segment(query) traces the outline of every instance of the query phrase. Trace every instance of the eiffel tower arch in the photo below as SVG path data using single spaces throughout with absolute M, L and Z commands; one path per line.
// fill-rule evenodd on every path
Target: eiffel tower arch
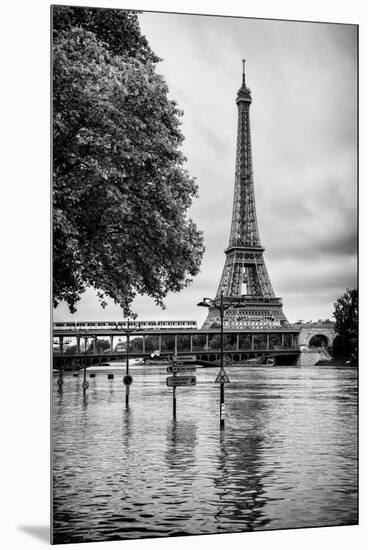
M 216 302 L 223 293 L 223 298 L 227 308 L 224 313 L 224 328 L 262 328 L 282 326 L 287 323 L 283 310 L 281 297 L 276 297 L 269 277 L 263 255 L 265 250 L 260 241 L 256 213 L 253 176 L 250 123 L 250 106 L 252 101 L 250 89 L 246 86 L 245 77 L 245 61 L 243 60 L 242 84 L 237 94 L 236 101 L 238 112 L 238 121 L 235 180 L 232 219 L 229 243 L 225 251 L 225 263 L 216 296 Z M 210 307 L 203 328 L 209 328 L 213 325 L 221 323 L 218 309 Z

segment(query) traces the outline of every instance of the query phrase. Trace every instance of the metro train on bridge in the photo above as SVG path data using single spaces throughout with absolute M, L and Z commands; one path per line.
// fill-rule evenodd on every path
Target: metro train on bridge
M 128 321 L 79 321 L 75 322 L 53 322 L 53 331 L 64 330 L 89 330 L 93 329 L 102 330 L 123 330 L 128 328 Z M 129 328 L 134 329 L 152 330 L 157 329 L 188 329 L 193 330 L 197 329 L 197 321 L 135 321 L 129 320 Z

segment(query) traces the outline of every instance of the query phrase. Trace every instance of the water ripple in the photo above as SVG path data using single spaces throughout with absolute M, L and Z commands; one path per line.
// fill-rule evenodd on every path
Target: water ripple
M 53 401 L 53 475 L 54 543 L 64 543 L 246 531 L 280 528 L 351 524 L 357 522 L 357 372 L 353 369 L 272 367 L 229 368 L 230 384 L 226 386 L 226 431 L 222 437 L 219 432 L 219 387 L 214 383 L 215 369 L 197 369 L 197 387 L 177 389 L 177 421 L 172 420 L 172 391 L 166 387 L 166 372 L 160 368 L 132 369 L 134 380 L 130 393 L 130 408 L 125 410 L 125 389 L 122 382 L 123 373 L 115 375 L 114 380 L 107 380 L 106 373 L 97 373 L 84 397 L 79 378 L 66 374 L 62 394 L 57 391 L 56 380 Z

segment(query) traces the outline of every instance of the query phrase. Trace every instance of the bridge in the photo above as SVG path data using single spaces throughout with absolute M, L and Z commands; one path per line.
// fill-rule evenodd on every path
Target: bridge
M 310 325 L 290 325 L 265 329 L 255 328 L 237 330 L 231 329 L 224 329 L 224 351 L 228 361 L 232 364 L 249 359 L 265 356 L 274 358 L 276 364 L 298 364 L 302 365 L 315 364 L 320 358 L 328 357 L 328 350 L 332 345 L 334 329 L 328 326 L 312 324 Z M 129 358 L 150 358 L 153 352 L 159 352 L 161 358 L 170 358 L 176 353 L 178 357 L 190 354 L 195 357 L 195 361 L 200 364 L 218 364 L 220 360 L 220 329 L 210 329 L 177 330 L 163 329 L 138 329 L 129 334 Z M 114 361 L 125 361 L 127 353 L 127 336 L 124 330 L 93 327 L 89 329 L 59 329 L 54 326 L 53 335 L 54 340 L 53 363 L 54 368 L 99 364 Z M 69 347 L 71 341 L 76 343 Z

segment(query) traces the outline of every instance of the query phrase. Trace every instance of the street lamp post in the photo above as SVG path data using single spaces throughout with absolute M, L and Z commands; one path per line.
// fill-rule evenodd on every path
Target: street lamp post
M 223 297 L 223 293 L 221 290 L 220 303 L 220 348 L 221 366 L 221 370 L 225 369 L 224 368 L 224 310 Z M 225 427 L 225 398 L 224 383 L 225 382 L 221 381 L 220 386 L 220 430 L 223 430 Z
M 129 400 L 130 386 L 133 381 L 133 377 L 129 373 L 129 356 L 130 336 L 134 331 L 139 330 L 140 327 L 136 328 L 130 326 L 130 321 L 128 318 L 127 323 L 127 327 L 121 331 L 126 335 L 126 372 L 123 381 L 126 389 L 125 400 L 125 405 L 128 410 L 129 406 Z
M 85 335 L 83 336 L 84 340 L 84 364 L 83 383 L 82 385 L 83 389 L 83 390 L 84 395 L 89 386 L 89 384 L 86 379 L 86 375 L 87 357 L 87 349 L 88 339 L 89 339 L 88 335 Z
M 57 381 L 57 384 L 60 392 L 62 391 L 62 387 L 64 382 L 63 379 L 64 355 L 64 351 L 63 353 L 64 346 L 65 344 L 69 344 L 71 340 L 65 340 L 64 342 L 64 337 L 59 335 L 60 360 L 59 373 L 59 377 Z
M 234 306 L 232 303 L 224 304 L 223 290 L 222 292 L 221 290 L 220 299 L 216 299 L 204 298 L 202 302 L 196 304 L 201 307 L 214 308 L 219 310 L 220 316 L 220 369 L 219 374 L 224 373 L 224 311 L 230 307 Z M 223 430 L 225 427 L 225 395 L 224 386 L 225 382 L 224 377 L 220 376 L 220 430 Z
M 129 356 L 130 336 L 130 323 L 129 318 L 127 322 L 126 339 L 126 346 L 127 344 L 126 353 L 126 377 L 129 376 Z M 129 406 L 129 400 L 130 386 L 127 384 L 125 384 L 126 392 L 125 401 L 125 405 L 127 409 Z
M 59 378 L 58 377 L 57 384 L 60 392 L 62 391 L 63 381 L 63 347 L 64 345 L 63 336 L 59 336 L 60 359 Z

